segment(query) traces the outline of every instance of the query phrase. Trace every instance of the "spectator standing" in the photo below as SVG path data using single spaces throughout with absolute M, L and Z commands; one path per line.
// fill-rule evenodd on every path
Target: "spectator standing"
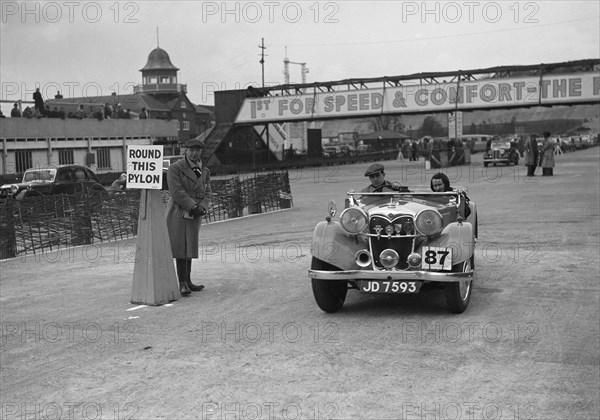
M 147 119 L 148 117 L 145 106 L 141 111 L 139 115 L 139 119 Z
M 542 146 L 540 165 L 543 171 L 542 176 L 553 176 L 553 169 L 555 165 L 554 152 L 555 147 L 555 143 L 550 137 L 550 132 L 544 132 L 544 142 Z
M 539 154 L 537 142 L 536 138 L 533 134 L 528 141 L 524 146 L 525 156 L 525 164 L 528 168 L 527 172 L 527 176 L 535 176 L 535 170 L 537 166 L 537 163 L 539 159 Z
M 40 92 L 39 88 L 36 88 L 36 90 L 33 95 L 34 103 L 35 101 L 35 106 L 38 110 L 38 111 L 43 117 L 44 113 L 44 101 Z
M 15 103 L 11 111 L 11 118 L 19 118 L 21 117 L 21 113 L 18 107 L 18 103 Z
M 411 149 L 411 160 L 414 161 L 418 161 L 419 158 L 420 148 L 419 142 L 417 140 L 413 140 L 412 142 Z
M 522 135 L 518 139 L 517 143 L 517 147 L 520 155 L 520 157 L 524 157 L 525 149 L 525 140 Z
M 112 117 L 112 106 L 111 106 L 107 103 L 105 103 L 104 108 L 104 118 L 107 119 L 111 119 Z
M 179 281 L 181 296 L 187 296 L 193 291 L 200 291 L 205 287 L 202 285 L 194 285 L 191 281 L 191 271 L 192 259 L 198 259 L 199 234 L 202 218 L 208 208 L 212 192 L 210 184 L 210 172 L 201 159 L 201 154 L 204 147 L 204 142 L 197 138 L 185 142 L 186 149 L 184 158 L 170 165 L 167 172 L 168 185 L 171 196 L 168 203 L 166 219 L 173 257 L 176 261 L 177 274 Z

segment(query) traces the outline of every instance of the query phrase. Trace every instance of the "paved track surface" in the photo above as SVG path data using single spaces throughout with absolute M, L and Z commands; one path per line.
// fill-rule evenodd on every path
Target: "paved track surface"
M 136 246 L 133 240 L 78 248 L 41 256 L 13 259 L 0 263 L 0 315 L 1 327 L 0 384 L 2 419 L 24 418 L 167 419 L 313 419 L 317 418 L 426 419 L 599 419 L 599 269 L 599 148 L 557 156 L 554 177 L 525 178 L 525 167 L 482 169 L 480 153 L 473 156 L 473 164 L 445 170 L 454 184 L 468 186 L 471 199 L 477 203 L 480 224 L 476 255 L 476 279 L 470 306 L 465 313 L 455 316 L 446 310 L 442 290 L 431 289 L 414 296 L 372 296 L 350 291 L 343 310 L 333 315 L 322 313 L 314 303 L 308 275 L 312 229 L 326 214 L 328 200 L 334 198 L 342 209 L 346 190 L 365 186 L 364 164 L 302 169 L 291 173 L 294 208 L 201 227 L 201 259 L 193 263 L 193 280 L 207 285 L 205 290 L 162 307 L 138 307 L 129 303 Z M 433 172 L 409 162 L 387 161 L 387 178 L 411 185 L 427 185 Z

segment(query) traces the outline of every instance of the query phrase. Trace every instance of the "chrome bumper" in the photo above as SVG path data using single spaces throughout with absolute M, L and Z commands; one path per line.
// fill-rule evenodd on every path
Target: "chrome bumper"
M 484 163 L 507 163 L 509 162 L 509 158 L 491 158 L 485 159 L 484 157 Z
M 323 280 L 375 280 L 390 281 L 394 280 L 409 281 L 423 281 L 446 282 L 457 282 L 473 277 L 474 271 L 466 272 L 441 272 L 419 271 L 383 271 L 361 270 L 335 271 L 326 271 L 309 269 L 308 274 L 309 278 Z

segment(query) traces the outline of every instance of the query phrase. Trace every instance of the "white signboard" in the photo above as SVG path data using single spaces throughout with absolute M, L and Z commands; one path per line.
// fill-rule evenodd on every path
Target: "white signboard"
M 546 75 L 541 79 L 537 77 L 504 78 L 446 83 L 422 84 L 410 81 L 398 87 L 387 87 L 347 91 L 327 92 L 316 91 L 297 95 L 250 98 L 245 99 L 236 118 L 236 123 L 259 123 L 267 121 L 286 121 L 423 112 L 452 111 L 525 106 L 570 104 L 584 102 L 600 101 L 600 72 L 556 75 Z
M 452 112 L 448 113 L 448 138 L 455 139 L 461 137 L 463 134 L 463 118 L 461 110 L 456 112 Z
M 162 186 L 163 150 L 163 145 L 156 146 L 128 145 L 127 148 L 127 189 L 155 189 L 160 190 Z

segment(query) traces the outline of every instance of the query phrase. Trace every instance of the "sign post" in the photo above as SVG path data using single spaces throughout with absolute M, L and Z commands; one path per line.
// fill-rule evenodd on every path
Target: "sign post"
M 131 298 L 130 302 L 136 304 L 159 305 L 175 300 L 179 297 L 179 287 L 173 263 L 172 252 L 165 217 L 165 213 L 160 190 L 162 185 L 163 146 L 147 146 L 129 145 L 127 149 L 127 188 L 134 189 L 142 189 L 140 201 L 136 245 L 136 254 L 133 277 Z

